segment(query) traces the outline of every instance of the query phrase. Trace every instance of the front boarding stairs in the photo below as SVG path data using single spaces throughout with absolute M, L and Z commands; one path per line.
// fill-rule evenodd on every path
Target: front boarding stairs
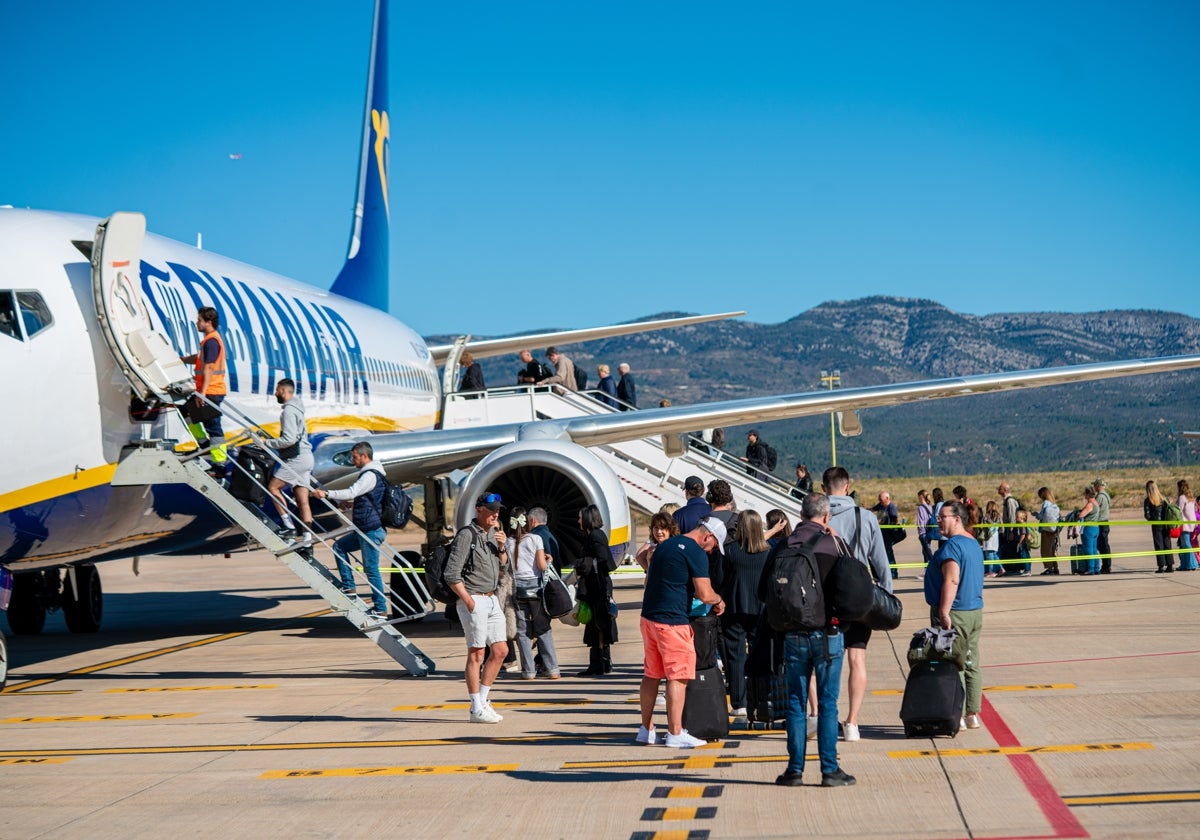
M 200 458 L 182 458 L 173 451 L 174 441 L 143 440 L 124 449 L 112 481 L 113 485 L 187 484 L 204 496 L 238 527 L 276 556 L 278 560 L 302 580 L 336 611 L 414 676 L 426 676 L 435 670 L 435 663 L 394 627 L 397 622 L 382 620 L 366 615 L 370 606 L 356 595 L 341 592 L 339 578 L 314 559 L 311 552 L 301 553 L 302 544 L 284 540 L 256 506 L 248 506 L 230 494 L 222 482 L 210 476 Z M 319 539 L 328 539 L 341 532 L 313 535 Z

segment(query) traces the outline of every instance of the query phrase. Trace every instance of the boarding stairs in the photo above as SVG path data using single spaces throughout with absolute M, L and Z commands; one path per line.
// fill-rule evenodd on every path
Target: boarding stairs
M 683 484 L 689 475 L 698 475 L 706 481 L 724 478 L 730 485 L 738 510 L 753 509 L 763 515 L 776 507 L 786 512 L 794 524 L 800 520 L 800 499 L 792 494 L 792 486 L 770 475 L 750 475 L 745 463 L 726 453 L 712 448 L 698 436 L 683 435 L 685 445 L 680 455 L 668 454 L 661 435 L 590 447 L 614 472 L 622 483 L 631 505 L 650 515 L 669 502 L 684 503 Z M 600 393 L 593 391 L 573 392 L 534 386 L 516 386 L 466 394 L 447 394 L 443 414 L 443 428 L 491 424 L 518 423 L 549 419 L 562 419 L 611 413 L 618 410 L 599 400 Z
M 389 588 L 385 594 L 396 617 L 388 620 L 367 615 L 372 604 L 355 594 L 342 593 L 340 578 L 317 560 L 312 550 L 322 545 L 332 550 L 332 541 L 347 533 L 358 532 L 361 541 L 367 538 L 339 511 L 335 510 L 343 525 L 331 531 L 313 531 L 311 544 L 299 540 L 285 541 L 260 506 L 234 498 L 224 482 L 210 476 L 203 456 L 209 452 L 206 448 L 178 454 L 174 440 L 158 440 L 147 437 L 125 448 L 111 483 L 117 485 L 187 484 L 205 497 L 236 526 L 267 550 L 365 636 L 377 645 L 414 676 L 426 676 L 435 670 L 435 662 L 405 637 L 395 625 L 426 616 L 432 602 L 420 575 L 403 555 L 383 543 L 380 547 L 380 565 L 389 562 L 403 573 L 391 576 L 394 586 L 398 580 L 407 591 L 398 592 Z M 247 430 L 245 441 L 250 444 L 260 436 L 248 418 L 241 417 L 235 408 L 226 404 L 219 409 L 233 425 Z M 232 469 L 245 471 L 232 457 L 228 462 Z M 277 462 L 275 451 L 267 450 Z

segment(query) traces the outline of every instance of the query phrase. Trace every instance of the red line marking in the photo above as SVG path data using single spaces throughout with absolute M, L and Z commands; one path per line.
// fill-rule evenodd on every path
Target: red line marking
M 129 260 L 122 261 L 114 261 L 110 264 L 113 268 L 122 267 L 127 267 L 131 264 Z
M 1036 762 L 1033 755 L 1006 755 L 1018 776 L 1038 805 L 1054 830 L 1053 838 L 1081 838 L 1091 836 L 1079 822 Z M 982 699 L 983 718 L 990 733 L 1000 747 L 1018 747 L 1023 746 L 986 697 Z M 993 840 L 1016 840 L 1016 838 L 993 838 Z

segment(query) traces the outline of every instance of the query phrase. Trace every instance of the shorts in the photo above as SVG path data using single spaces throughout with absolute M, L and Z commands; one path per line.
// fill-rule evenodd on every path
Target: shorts
M 295 458 L 283 462 L 276 470 L 274 477 L 285 484 L 294 486 L 299 486 L 307 488 L 311 486 L 312 470 L 315 464 L 314 457 L 311 450 L 300 454 Z
M 858 622 L 850 622 L 844 629 L 843 633 L 844 639 L 844 646 L 848 649 L 854 648 L 865 649 L 872 634 L 872 629 Z
M 643 617 L 640 624 L 644 647 L 644 675 L 652 679 L 689 680 L 695 679 L 696 654 L 694 642 L 694 632 L 691 624 L 672 625 L 653 622 Z
M 475 603 L 475 610 L 470 612 L 463 601 L 459 600 L 456 605 L 457 611 L 464 630 L 468 648 L 473 649 L 489 647 L 493 644 L 506 641 L 507 635 L 505 617 L 498 598 L 495 594 L 485 595 L 472 593 Z

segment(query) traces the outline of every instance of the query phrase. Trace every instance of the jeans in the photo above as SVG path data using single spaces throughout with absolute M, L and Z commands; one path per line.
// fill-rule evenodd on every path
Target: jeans
M 1081 533 L 1083 549 L 1085 555 L 1089 556 L 1098 554 L 1097 547 L 1099 531 L 1099 526 L 1091 525 L 1086 525 L 1081 528 Z M 1086 561 L 1087 567 L 1086 574 L 1090 575 L 1099 574 L 1101 569 L 1101 562 L 1098 558 L 1092 557 Z
M 552 631 L 549 627 L 550 621 L 540 600 L 515 599 L 516 629 L 516 647 L 520 659 L 522 675 L 526 677 L 536 676 L 535 660 L 530 635 L 530 625 L 544 625 L 548 628 L 543 634 L 536 636 L 543 666 L 550 675 L 559 675 L 560 671 Z
M 784 644 L 785 667 L 788 701 L 785 718 L 789 759 L 787 770 L 799 774 L 804 770 L 806 741 L 806 708 L 809 677 L 815 673 L 818 696 L 818 749 L 822 774 L 831 773 L 837 771 L 838 703 L 845 642 L 841 633 L 826 635 L 825 631 L 798 632 L 786 633 Z
M 357 533 L 344 535 L 335 541 L 333 549 L 343 587 L 352 589 L 356 586 L 352 570 L 347 560 L 348 552 L 360 549 L 362 556 L 362 565 L 371 591 L 374 608 L 381 613 L 388 612 L 388 605 L 379 568 L 379 554 L 378 545 L 383 542 L 386 536 L 386 531 L 382 526 L 375 529 L 364 531 L 367 541 L 362 540 Z
M 1192 532 L 1181 532 L 1178 542 L 1178 547 L 1186 550 L 1178 555 L 1179 559 L 1178 567 L 1180 571 L 1193 570 L 1197 568 L 1197 560 L 1196 555 L 1192 551 Z

